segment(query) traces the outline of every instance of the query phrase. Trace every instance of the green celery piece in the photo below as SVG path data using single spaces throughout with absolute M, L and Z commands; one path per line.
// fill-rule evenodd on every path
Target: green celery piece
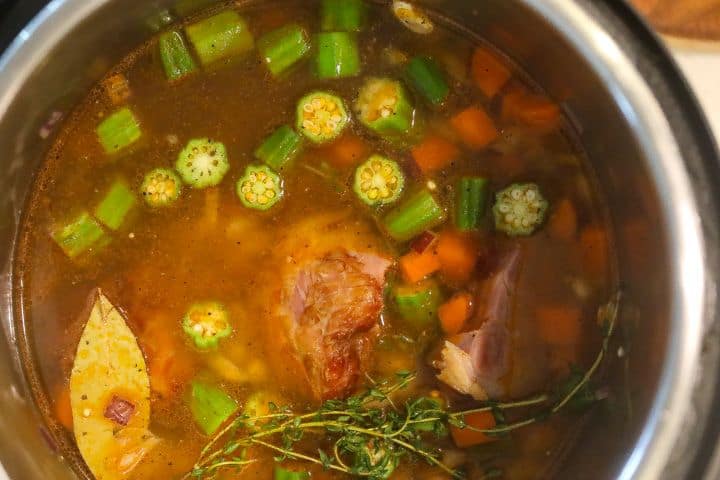
M 271 134 L 254 152 L 255 157 L 264 162 L 276 171 L 280 171 L 297 156 L 301 149 L 302 143 L 301 137 L 288 125 L 283 125 Z
M 321 11 L 321 29 L 324 31 L 349 31 L 356 32 L 361 30 L 366 16 L 366 8 L 363 0 L 323 0 Z
M 170 80 L 176 80 L 181 78 L 196 70 L 196 65 L 186 45 L 183 37 L 181 33 L 177 31 L 170 31 L 163 34 L 159 37 L 159 44 L 160 54 L 166 76 Z
M 278 466 L 275 466 L 274 475 L 274 480 L 305 480 L 310 479 L 310 474 L 307 472 L 300 472 L 288 470 Z
M 305 57 L 309 52 L 311 48 L 307 32 L 304 28 L 296 24 L 290 24 L 272 31 L 262 36 L 258 41 L 258 49 L 268 68 L 274 76 L 278 76 Z
M 115 153 L 132 144 L 138 140 L 142 135 L 139 123 L 133 113 L 128 107 L 124 107 L 105 118 L 98 126 L 96 130 L 99 140 L 106 153 L 111 154 Z
M 355 34 L 344 32 L 324 32 L 317 34 L 317 45 L 316 70 L 318 77 L 322 79 L 351 77 L 359 74 L 361 69 L 360 57 Z
M 236 11 L 228 10 L 185 27 L 185 32 L 193 45 L 202 64 L 207 65 L 221 59 L 246 53 L 254 48 L 254 39 L 246 23 Z
M 190 408 L 193 417 L 200 429 L 207 435 L 211 435 L 237 410 L 238 406 L 237 402 L 222 390 L 214 386 L 198 381 L 193 381 L 191 385 Z
M 105 233 L 99 223 L 87 212 L 82 212 L 74 221 L 54 231 L 52 234 L 53 239 L 69 258 L 74 258 L 92 248 L 104 237 Z
M 421 329 L 426 327 L 433 323 L 437 318 L 438 309 L 442 301 L 442 296 L 437 284 L 434 280 L 430 279 L 413 285 L 397 285 L 393 287 L 392 296 L 396 310 L 402 318 L 411 323 L 412 325 Z
M 94 212 L 95 217 L 108 228 L 115 231 L 121 227 L 128 213 L 136 203 L 137 199 L 133 191 L 128 187 L 124 181 L 118 179 L 111 187 L 108 192 L 100 203 L 96 208 Z
M 479 228 L 482 217 L 485 211 L 487 199 L 487 179 L 479 177 L 461 177 L 456 184 L 455 197 L 455 224 L 458 230 L 464 231 L 475 230 Z
M 383 221 L 385 227 L 389 235 L 397 241 L 404 241 L 409 240 L 426 230 L 434 228 L 444 222 L 445 218 L 445 212 L 430 192 L 423 188 L 411 196 L 390 212 L 386 216 Z
M 439 66 L 433 60 L 428 57 L 414 57 L 408 64 L 406 68 L 406 75 L 411 83 L 419 93 L 433 105 L 439 105 L 445 102 L 448 96 L 450 91 L 449 87 Z

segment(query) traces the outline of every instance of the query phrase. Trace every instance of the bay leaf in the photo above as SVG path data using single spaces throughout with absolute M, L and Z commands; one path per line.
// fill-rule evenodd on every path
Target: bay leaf
M 94 294 L 94 302 L 76 352 L 70 380 L 70 392 L 75 436 L 78 448 L 88 467 L 98 480 L 112 480 L 122 478 L 128 473 L 129 467 L 137 464 L 141 459 L 158 441 L 148 429 L 150 420 L 150 393 L 149 378 L 145 360 L 136 339 L 122 315 L 99 289 Z M 106 417 L 105 412 L 108 406 L 115 398 L 131 403 L 134 408 L 125 425 Z

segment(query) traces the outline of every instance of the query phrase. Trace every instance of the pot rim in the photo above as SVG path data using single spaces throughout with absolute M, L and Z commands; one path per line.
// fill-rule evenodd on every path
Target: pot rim
M 627 54 L 627 45 L 620 45 L 610 34 L 605 25 L 577 0 L 521 0 L 539 14 L 585 58 L 610 90 L 617 104 L 634 127 L 633 134 L 645 156 L 660 196 L 670 252 L 670 277 L 676 279 L 673 291 L 670 339 L 658 388 L 643 428 L 618 475 L 620 479 L 651 479 L 658 478 L 681 431 L 683 421 L 690 408 L 702 343 L 704 319 L 713 314 L 712 304 L 715 282 L 708 268 L 707 244 L 715 245 L 714 239 L 708 239 L 699 215 L 700 209 L 681 144 L 691 140 L 675 138 L 672 121 L 694 122 L 701 127 L 695 135 L 708 152 L 704 166 L 717 171 L 717 152 L 702 115 L 672 61 L 667 58 L 663 74 L 674 83 L 677 95 L 683 94 L 692 104 L 683 106 L 689 118 L 671 119 L 640 69 Z M 47 51 L 93 13 L 112 0 L 52 0 L 21 31 L 0 57 L 0 112 L 5 112 L 26 80 L 41 64 Z M 651 48 L 667 55 L 655 39 Z M 15 331 L 8 331 L 9 341 L 15 343 Z M 717 204 L 718 193 L 713 190 L 711 203 Z M 636 28 L 647 28 L 633 16 Z

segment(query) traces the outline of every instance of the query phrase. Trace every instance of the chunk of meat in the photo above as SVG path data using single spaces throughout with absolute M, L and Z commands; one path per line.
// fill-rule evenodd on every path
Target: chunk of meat
M 501 380 L 509 371 L 511 340 L 507 325 L 511 315 L 512 302 L 518 275 L 521 256 L 519 249 L 515 249 L 505 256 L 501 262 L 501 268 L 487 279 L 479 288 L 476 314 L 473 320 L 474 329 L 458 336 L 453 343 L 446 341 L 441 353 L 440 371 L 437 378 L 461 393 L 470 395 L 479 400 L 502 397 L 506 392 Z
M 383 290 L 385 274 L 391 263 L 390 257 L 384 254 L 384 240 L 372 223 L 357 219 L 349 210 L 326 214 L 311 215 L 299 222 L 286 226 L 282 233 L 276 237 L 273 253 L 277 267 L 275 275 L 262 280 L 262 284 L 273 285 L 277 288 L 271 295 L 267 330 L 270 366 L 279 383 L 299 394 L 310 396 L 317 400 L 344 397 L 353 391 L 369 366 L 372 351 L 380 330 L 379 320 L 383 305 Z M 260 295 L 266 301 L 266 295 L 263 291 Z
M 304 266 L 294 280 L 294 287 L 288 301 L 293 315 L 289 333 L 291 340 L 307 371 L 311 386 L 316 396 L 323 399 L 345 396 L 351 391 L 365 367 L 379 331 L 378 321 L 383 305 L 382 291 L 385 273 L 390 264 L 387 259 L 368 253 L 360 254 L 338 250 Z

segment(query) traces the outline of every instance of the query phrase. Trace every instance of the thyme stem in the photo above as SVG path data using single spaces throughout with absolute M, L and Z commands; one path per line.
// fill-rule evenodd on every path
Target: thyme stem
M 406 373 L 398 374 L 401 380 L 390 386 L 379 385 L 370 378 L 373 388 L 367 392 L 343 401 L 335 400 L 326 402 L 318 411 L 300 414 L 287 411 L 252 417 L 239 414 L 211 438 L 202 450 L 194 468 L 182 478 L 200 478 L 226 467 L 247 465 L 257 460 L 230 458 L 231 453 L 240 447 L 258 446 L 281 454 L 283 458 L 306 461 L 336 471 L 361 477 L 386 478 L 404 453 L 415 455 L 455 478 L 462 478 L 461 472 L 450 467 L 441 461 L 436 452 L 425 447 L 425 434 L 431 430 L 438 434 L 446 434 L 449 425 L 485 434 L 503 434 L 531 425 L 565 409 L 576 396 L 586 388 L 607 355 L 611 338 L 615 330 L 619 295 L 597 313 L 605 328 L 600 350 L 592 364 L 584 373 L 556 402 L 550 394 L 545 393 L 510 402 L 491 402 L 476 408 L 458 412 L 447 412 L 437 401 L 423 397 L 406 401 L 404 408 L 397 408 L 391 397 L 417 379 L 415 374 Z M 536 414 L 511 423 L 502 422 L 493 428 L 481 429 L 465 424 L 464 415 L 492 411 L 504 412 L 517 409 L 534 407 Z M 331 456 L 319 449 L 319 458 L 297 451 L 294 447 L 304 433 L 334 437 Z M 282 444 L 274 443 L 268 437 L 280 437 Z M 219 446 L 221 439 L 227 439 L 225 444 Z

